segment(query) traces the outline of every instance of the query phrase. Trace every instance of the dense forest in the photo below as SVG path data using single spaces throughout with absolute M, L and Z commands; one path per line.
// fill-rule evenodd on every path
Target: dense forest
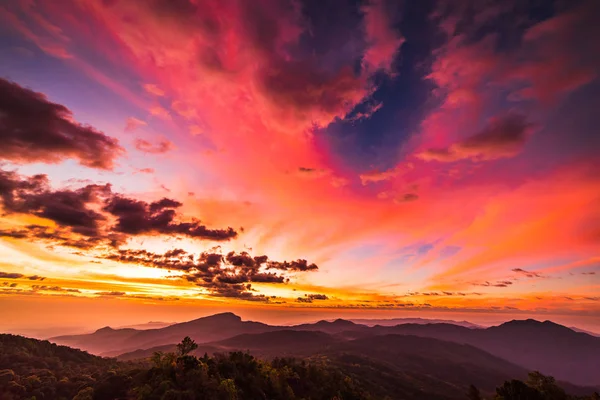
M 275 358 L 268 361 L 258 359 L 245 352 L 236 352 L 199 357 L 192 355 L 197 346 L 194 341 L 187 337 L 178 345 L 175 353 L 156 353 L 148 360 L 132 362 L 118 362 L 113 359 L 97 357 L 68 347 L 12 335 L 0 335 L 0 400 L 35 399 L 111 400 L 115 399 L 182 400 L 221 399 L 225 400 L 244 399 L 320 399 L 446 399 L 563 400 L 579 399 L 600 400 L 598 393 L 585 397 L 568 396 L 552 378 L 536 372 L 531 373 L 527 381 L 512 380 L 499 384 L 495 394 L 480 394 L 475 385 L 461 392 L 460 387 L 446 395 L 428 393 L 426 387 L 416 387 L 411 391 L 397 391 L 394 385 L 380 386 L 374 376 L 378 371 L 372 371 L 373 376 L 363 373 L 359 375 L 321 359 L 298 360 L 290 358 Z M 403 382 L 404 387 L 411 382 Z

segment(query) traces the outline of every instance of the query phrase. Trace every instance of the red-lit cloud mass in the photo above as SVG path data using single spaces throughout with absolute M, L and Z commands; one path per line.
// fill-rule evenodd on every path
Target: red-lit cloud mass
M 0 67 L 0 301 L 11 302 L 15 325 L 31 321 L 32 303 L 52 319 L 62 303 L 83 316 L 89 300 L 101 297 L 116 316 L 121 303 L 138 309 L 141 322 L 155 317 L 147 304 L 166 303 L 170 313 L 225 308 L 279 314 L 299 311 L 317 313 L 469 313 L 473 320 L 484 314 L 552 315 L 554 319 L 587 321 L 600 313 L 600 166 L 596 111 L 600 105 L 600 49 L 597 1 L 550 2 L 540 7 L 517 1 L 473 1 L 399 2 L 387 0 L 327 1 L 106 0 L 14 1 L 0 6 L 2 53 L 11 55 Z

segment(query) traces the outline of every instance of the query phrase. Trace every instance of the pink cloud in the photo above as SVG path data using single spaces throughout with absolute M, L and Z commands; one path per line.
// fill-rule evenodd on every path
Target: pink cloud
M 143 126 L 146 126 L 147 124 L 146 122 L 137 118 L 133 117 L 128 117 L 126 123 L 124 130 L 126 132 L 132 132 Z
M 156 105 L 150 108 L 149 111 L 151 115 L 165 119 L 171 119 L 171 116 L 168 110 L 160 106 Z
M 404 38 L 397 32 L 393 28 L 390 19 L 390 14 L 386 7 L 387 4 L 385 0 L 370 0 L 362 9 L 364 16 L 364 27 L 368 46 L 363 58 L 363 62 L 368 69 L 381 69 L 391 73 L 392 69 L 392 64 L 397 53 L 404 42 Z
M 375 170 L 363 173 L 359 175 L 362 185 L 366 185 L 370 183 L 374 183 L 386 181 L 390 180 L 409 170 L 413 168 L 413 165 L 410 163 L 404 163 L 388 170 L 382 171 Z
M 156 143 L 152 143 L 146 140 L 140 138 L 136 138 L 134 142 L 135 147 L 140 151 L 145 153 L 158 154 L 163 154 L 168 152 L 174 149 L 173 143 L 168 140 L 164 139 L 161 140 Z
M 146 92 L 155 96 L 161 97 L 165 95 L 165 92 L 156 85 L 154 84 L 144 84 L 143 87 Z
M 377 171 L 377 170 L 364 173 L 360 174 L 359 177 L 361 181 L 362 185 L 366 185 L 369 183 L 374 183 L 388 180 L 393 178 L 397 176 L 400 172 L 400 170 L 395 168 L 384 171 Z

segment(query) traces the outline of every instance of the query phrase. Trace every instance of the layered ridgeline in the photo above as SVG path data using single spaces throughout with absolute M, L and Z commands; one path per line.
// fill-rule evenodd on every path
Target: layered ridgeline
M 99 355 L 115 357 L 125 360 L 148 357 L 156 351 L 171 351 L 182 337 L 188 336 L 198 343 L 202 351 L 210 354 L 225 350 L 252 350 L 255 354 L 268 357 L 281 356 L 307 356 L 338 348 L 358 339 L 364 339 L 364 343 L 377 342 L 385 335 L 407 335 L 435 339 L 462 345 L 468 345 L 519 367 L 524 371 L 536 370 L 573 384 L 596 387 L 600 384 L 600 338 L 559 325 L 549 321 L 541 322 L 533 320 L 511 321 L 498 326 L 487 328 L 468 327 L 452 323 L 402 323 L 391 326 L 358 324 L 347 320 L 324 321 L 294 326 L 273 326 L 257 322 L 245 321 L 231 313 L 224 313 L 162 328 L 145 330 L 102 328 L 92 334 L 54 337 L 50 341 L 87 351 Z M 301 332 L 319 332 L 323 335 L 302 336 Z
M 253 400 L 260 399 L 286 400 L 303 399 L 356 399 L 413 399 L 450 400 L 454 399 L 555 400 L 600 400 L 600 396 L 589 389 L 570 387 L 565 390 L 551 378 L 538 373 L 526 374 L 519 368 L 470 346 L 411 336 L 385 335 L 374 341 L 370 339 L 349 340 L 336 350 L 327 333 L 309 331 L 281 331 L 261 334 L 247 334 L 228 340 L 226 344 L 278 348 L 290 340 L 309 340 L 314 345 L 328 347 L 323 353 L 302 360 L 277 357 L 264 361 L 246 352 L 231 352 L 212 356 L 196 354 L 201 348 L 187 336 L 171 353 L 156 352 L 148 359 L 126 362 L 91 355 L 76 349 L 13 335 L 0 335 L 0 400 L 40 399 L 106 400 L 127 399 Z M 573 395 L 574 391 L 588 391 L 589 395 Z M 515 373 L 519 378 L 501 378 Z M 271 346 L 264 343 L 268 339 L 272 340 Z

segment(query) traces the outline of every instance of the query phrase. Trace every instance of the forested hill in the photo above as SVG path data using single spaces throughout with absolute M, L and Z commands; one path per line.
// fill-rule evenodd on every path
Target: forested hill
M 271 399 L 276 400 L 311 400 L 440 399 L 484 399 L 475 386 L 448 384 L 442 392 L 411 380 L 409 375 L 396 374 L 384 364 L 369 364 L 358 375 L 354 369 L 356 365 L 330 361 L 326 356 L 320 359 L 298 360 L 287 358 L 275 358 L 269 361 L 260 360 L 245 352 L 232 352 L 209 357 L 192 355 L 198 347 L 192 339 L 186 338 L 178 345 L 174 353 L 156 353 L 150 360 L 126 363 L 91 355 L 79 350 L 13 335 L 0 335 L 0 400 L 40 399 L 61 400 L 245 400 Z M 576 397 L 569 396 L 550 378 L 533 372 L 526 383 L 518 380 L 499 382 L 495 393 L 484 393 L 488 399 L 580 400 L 600 400 L 600 396 Z M 382 376 L 390 381 L 387 385 L 380 385 Z M 369 359 L 363 358 L 360 363 L 368 363 Z
M 80 390 L 98 383 L 98 379 L 109 371 L 117 369 L 123 363 L 118 363 L 113 359 L 103 358 L 91 355 L 86 352 L 54 344 L 47 341 L 41 341 L 14 335 L 0 334 L 0 400 L 11 399 L 31 398 L 40 399 L 72 399 Z

